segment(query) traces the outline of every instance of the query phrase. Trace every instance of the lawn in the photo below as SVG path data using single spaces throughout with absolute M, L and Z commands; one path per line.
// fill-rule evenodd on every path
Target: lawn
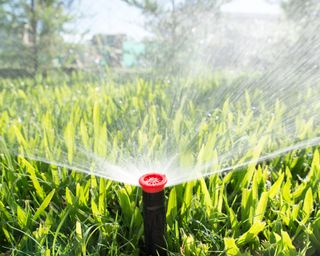
M 29 79 L 0 80 L 0 202 L 0 255 L 138 255 L 143 252 L 143 230 L 141 188 L 124 183 L 136 184 L 138 180 L 131 180 L 133 176 L 116 173 L 106 165 L 102 164 L 104 159 L 113 164 L 147 163 L 147 167 L 153 162 L 176 154 L 172 164 L 176 178 L 166 190 L 167 208 L 167 246 L 169 255 L 316 255 L 320 253 L 320 148 L 311 140 L 319 135 L 319 127 L 312 119 L 314 110 L 319 108 L 319 102 L 311 109 L 304 103 L 295 108 L 281 98 L 263 100 L 263 93 L 259 89 L 245 93 L 237 101 L 222 94 L 221 79 L 216 78 L 188 83 L 173 80 L 148 82 L 142 79 L 126 82 L 84 80 L 82 76 L 55 84 L 51 79 L 35 84 Z M 311 87 L 296 97 L 312 97 Z M 279 149 L 284 149 L 272 158 L 267 155 Z M 298 147 L 290 147 L 304 141 L 310 141 Z M 216 170 L 229 169 L 221 173 Z

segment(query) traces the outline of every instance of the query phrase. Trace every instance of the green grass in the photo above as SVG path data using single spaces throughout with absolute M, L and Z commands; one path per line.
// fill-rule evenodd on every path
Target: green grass
M 288 145 L 289 136 L 283 136 L 286 127 L 279 127 L 261 102 L 260 109 L 265 109 L 258 120 L 253 117 L 248 96 L 245 102 L 226 102 L 221 109 L 212 109 L 211 115 L 219 114 L 219 121 L 201 117 L 210 105 L 210 93 L 217 86 L 215 82 L 202 82 L 195 97 L 190 101 L 182 99 L 170 84 L 156 83 L 150 84 L 142 80 L 128 84 L 117 85 L 111 82 L 100 85 L 76 80 L 70 85 L 62 84 L 58 86 L 40 84 L 33 87 L 28 81 L 17 81 L 3 80 L 0 95 L 1 114 L 0 119 L 0 165 L 0 255 L 138 255 L 143 245 L 143 234 L 141 189 L 30 159 L 26 155 L 34 153 L 51 161 L 63 161 L 68 164 L 78 163 L 88 166 L 92 160 L 80 151 L 84 148 L 117 163 L 120 158 L 142 154 L 152 159 L 163 156 L 167 148 L 182 151 L 179 163 L 187 166 L 204 163 L 217 154 L 213 149 L 214 144 L 222 153 L 233 149 L 233 143 L 245 129 L 251 131 L 251 145 L 259 145 L 260 136 L 268 130 L 280 132 L 274 139 L 281 139 L 281 145 Z M 258 165 L 252 164 L 232 172 L 214 175 L 166 189 L 167 205 L 167 242 L 170 255 L 315 255 L 320 253 L 320 161 L 318 146 L 301 150 L 296 150 Z M 308 106 L 298 115 L 294 117 L 297 122 L 295 135 L 302 139 L 311 137 L 319 131 L 309 122 L 302 122 L 302 117 L 307 115 Z M 241 150 L 235 150 L 232 158 L 209 168 L 220 168 L 229 162 L 233 164 L 260 156 L 259 147 L 254 147 L 243 155 Z M 228 126 L 238 128 L 234 132 L 237 136 L 219 140 L 215 138 L 217 132 L 226 135 Z M 275 102 L 272 106 L 275 113 L 286 112 L 284 103 Z M 265 140 L 267 152 L 278 145 L 271 142 L 273 138 L 268 136 Z M 182 89 L 188 100 L 192 95 L 193 86 Z M 193 136 L 199 127 L 199 134 Z

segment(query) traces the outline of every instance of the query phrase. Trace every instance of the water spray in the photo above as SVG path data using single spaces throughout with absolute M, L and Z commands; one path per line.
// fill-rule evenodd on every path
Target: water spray
M 166 221 L 165 199 L 164 194 L 164 188 L 167 182 L 166 176 L 161 174 L 155 173 L 149 173 L 151 174 L 146 174 L 139 178 L 139 183 L 142 187 L 143 193 L 143 208 L 144 228 L 145 246 L 147 255 L 166 255 L 165 237 Z

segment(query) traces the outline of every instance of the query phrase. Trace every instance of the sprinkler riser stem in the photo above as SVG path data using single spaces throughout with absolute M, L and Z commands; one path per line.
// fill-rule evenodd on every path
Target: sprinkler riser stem
M 166 223 L 166 216 L 165 201 L 164 190 L 156 193 L 150 193 L 143 191 L 143 208 L 144 228 L 144 232 L 146 251 L 147 255 L 151 255 L 154 256 L 158 255 L 163 256 L 161 255 L 166 255 L 165 235 Z

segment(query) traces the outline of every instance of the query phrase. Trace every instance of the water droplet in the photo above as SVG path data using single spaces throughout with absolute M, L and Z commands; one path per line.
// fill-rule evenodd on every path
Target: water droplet
M 268 179 L 266 182 L 266 188 L 268 191 L 271 187 L 271 183 Z

